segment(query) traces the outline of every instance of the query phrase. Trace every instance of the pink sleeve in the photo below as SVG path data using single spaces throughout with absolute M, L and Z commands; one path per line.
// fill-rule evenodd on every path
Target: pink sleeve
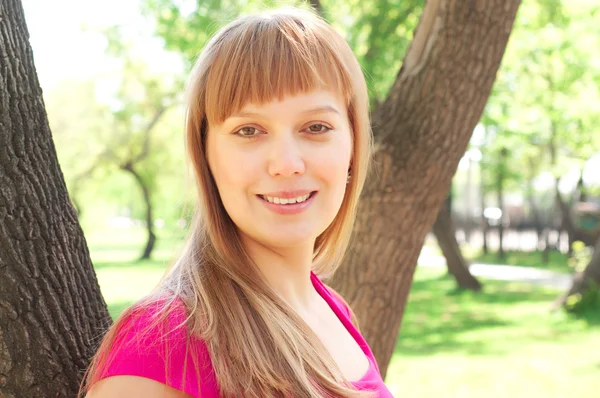
M 196 397 L 200 397 L 200 389 L 203 397 L 218 397 L 218 392 L 210 359 L 205 344 L 197 339 L 192 339 L 186 348 L 187 333 L 185 327 L 176 327 L 185 320 L 183 306 L 180 310 L 176 310 L 162 323 L 154 327 L 152 315 L 156 312 L 157 304 L 152 304 L 129 316 L 119 328 L 115 341 L 109 352 L 105 366 L 101 369 L 99 379 L 119 375 L 129 375 L 145 377 L 162 383 Z

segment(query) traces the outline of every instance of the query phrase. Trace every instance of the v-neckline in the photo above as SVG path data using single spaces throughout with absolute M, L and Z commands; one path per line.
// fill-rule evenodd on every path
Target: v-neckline
M 314 273 L 315 272 L 311 271 L 311 282 L 318 293 L 328 305 L 335 314 L 344 327 L 361 349 L 363 353 L 368 361 L 369 365 L 364 375 L 359 379 L 354 381 L 350 381 L 353 385 L 359 384 L 368 380 L 371 378 L 372 372 L 377 371 L 371 358 L 372 354 L 366 342 L 359 332 L 349 319 L 347 315 L 344 314 L 338 303 L 336 303 L 332 295 Z

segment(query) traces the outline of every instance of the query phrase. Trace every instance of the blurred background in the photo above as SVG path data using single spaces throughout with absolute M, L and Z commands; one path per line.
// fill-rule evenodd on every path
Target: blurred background
M 573 289 L 573 277 L 587 269 L 600 275 L 600 267 L 591 260 L 600 235 L 600 7 L 595 0 L 523 0 L 492 94 L 452 182 L 452 188 L 423 247 L 386 383 L 396 397 L 597 397 L 600 390 L 600 288 L 596 285 Z M 35 61 L 60 162 L 72 200 L 78 212 L 103 293 L 113 317 L 150 290 L 179 251 L 189 220 L 192 194 L 184 154 L 182 96 L 185 79 L 193 61 L 211 34 L 239 14 L 292 2 L 164 0 L 54 0 L 23 0 Z M 325 16 L 351 44 L 366 74 L 373 106 L 384 99 L 398 72 L 425 1 L 321 0 Z

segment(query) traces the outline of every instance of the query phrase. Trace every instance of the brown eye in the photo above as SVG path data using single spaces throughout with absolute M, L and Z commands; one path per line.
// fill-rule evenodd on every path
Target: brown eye
M 234 133 L 243 137 L 253 137 L 257 135 L 258 135 L 259 130 L 257 128 L 249 126 L 245 126 L 247 127 L 243 127 Z
M 318 123 L 312 125 L 308 128 L 311 133 L 319 134 L 320 133 L 324 133 L 332 129 L 327 126 L 326 126 L 323 124 Z

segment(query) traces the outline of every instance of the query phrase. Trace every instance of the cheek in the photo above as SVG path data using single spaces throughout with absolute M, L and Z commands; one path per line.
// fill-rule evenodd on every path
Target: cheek
M 325 180 L 330 184 L 345 185 L 352 151 L 350 139 L 338 140 L 327 150 L 323 153 L 320 153 L 316 162 L 315 172 L 318 173 L 320 179 Z
M 213 145 L 207 147 L 209 160 L 209 164 L 220 194 L 224 203 L 237 200 L 235 198 L 241 193 L 245 192 L 252 182 L 253 176 L 257 175 L 254 164 L 242 154 L 240 154 L 233 149 L 222 145 L 215 145 L 219 143 L 213 143 Z

